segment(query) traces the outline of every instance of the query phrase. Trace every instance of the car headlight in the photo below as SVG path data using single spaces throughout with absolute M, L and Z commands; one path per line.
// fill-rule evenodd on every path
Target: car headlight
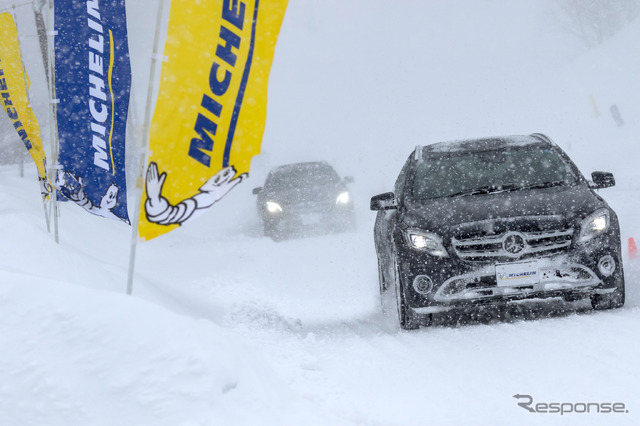
M 270 201 L 267 201 L 265 205 L 267 211 L 270 213 L 274 214 L 282 212 L 282 208 L 278 203 Z
M 581 222 L 581 229 L 579 238 L 579 242 L 585 242 L 607 231 L 610 225 L 610 212 L 604 208 L 596 211 L 590 215 Z
M 336 204 L 348 204 L 350 200 L 350 193 L 347 191 L 340 193 L 336 199 Z
M 435 234 L 425 232 L 417 230 L 410 230 L 405 231 L 410 245 L 414 248 L 428 253 L 437 257 L 449 257 L 448 253 L 443 245 L 441 237 Z

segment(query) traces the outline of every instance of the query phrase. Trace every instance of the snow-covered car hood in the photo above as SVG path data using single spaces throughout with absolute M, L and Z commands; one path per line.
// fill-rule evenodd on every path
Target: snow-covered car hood
M 295 188 L 274 190 L 272 191 L 266 190 L 263 196 L 265 200 L 269 200 L 277 202 L 281 204 L 296 204 L 314 202 L 335 201 L 335 199 L 341 192 L 346 190 L 346 187 L 340 184 L 332 184 L 326 185 L 303 186 Z
M 530 190 L 503 192 L 488 194 L 442 198 L 425 201 L 419 204 L 405 203 L 407 209 L 402 221 L 408 226 L 434 230 L 442 230 L 460 224 L 500 218 L 509 218 L 527 216 L 556 216 L 568 221 L 574 218 L 582 219 L 597 209 L 606 205 L 599 197 L 595 196 L 585 183 L 574 186 L 567 186 Z

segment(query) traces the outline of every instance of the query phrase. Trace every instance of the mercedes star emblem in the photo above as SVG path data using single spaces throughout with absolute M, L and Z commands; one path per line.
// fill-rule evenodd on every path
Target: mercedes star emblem
M 525 250 L 526 246 L 526 242 L 524 236 L 518 233 L 508 233 L 504 239 L 503 243 L 503 247 L 506 252 L 510 255 L 519 255 Z

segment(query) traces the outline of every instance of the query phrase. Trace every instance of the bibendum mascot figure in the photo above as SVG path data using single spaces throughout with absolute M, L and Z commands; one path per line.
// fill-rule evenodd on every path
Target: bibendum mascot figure
M 148 168 L 146 178 L 146 189 L 147 199 L 145 203 L 145 212 L 147 221 L 161 225 L 182 224 L 194 216 L 200 210 L 210 207 L 222 198 L 249 174 L 244 173 L 234 178 L 236 171 L 233 166 L 223 168 L 200 187 L 198 193 L 192 197 L 186 199 L 175 205 L 170 204 L 168 200 L 162 196 L 162 188 L 168 173 L 163 172 L 160 176 L 156 162 L 151 162 Z

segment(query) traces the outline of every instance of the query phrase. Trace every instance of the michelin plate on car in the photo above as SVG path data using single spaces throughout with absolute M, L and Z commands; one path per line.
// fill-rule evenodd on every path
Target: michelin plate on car
M 558 297 L 570 302 L 589 298 L 594 309 L 610 309 L 624 306 L 625 292 L 619 226 L 616 214 L 596 190 L 613 186 L 616 182 L 609 172 L 593 172 L 591 182 L 586 179 L 563 150 L 543 134 L 533 134 L 526 136 L 508 136 L 445 142 L 416 147 L 402 167 L 392 192 L 376 195 L 371 200 L 371 209 L 377 211 L 374 229 L 374 239 L 378 262 L 380 291 L 383 297 L 394 292 L 400 326 L 407 330 L 430 324 L 431 314 L 470 306 L 501 305 L 518 300 Z

